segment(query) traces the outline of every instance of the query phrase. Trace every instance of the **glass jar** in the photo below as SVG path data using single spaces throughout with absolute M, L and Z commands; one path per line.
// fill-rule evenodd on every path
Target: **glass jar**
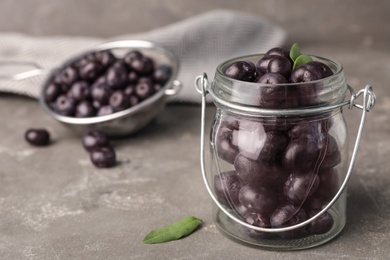
M 323 62 L 331 68 L 335 75 L 323 79 L 306 83 L 290 83 L 278 85 L 263 84 L 240 81 L 226 77 L 223 73 L 228 65 L 235 61 L 242 60 L 256 62 L 263 56 L 259 55 L 250 55 L 229 60 L 218 66 L 213 82 L 209 83 L 205 74 L 197 78 L 196 87 L 203 96 L 202 100 L 201 163 L 204 180 L 207 188 L 214 201 L 213 216 L 215 222 L 222 232 L 239 241 L 269 249 L 284 250 L 292 250 L 312 247 L 325 243 L 341 232 L 346 223 L 346 186 L 354 161 L 366 113 L 372 108 L 375 102 L 375 96 L 370 85 L 356 94 L 347 84 L 340 63 L 312 55 L 313 60 Z M 363 114 L 358 136 L 349 165 L 348 133 L 343 114 L 343 106 L 362 108 Z M 206 95 L 211 95 L 216 106 L 216 113 L 210 132 L 210 167 L 206 173 L 204 143 L 204 119 Z M 355 99 L 364 93 L 364 106 L 356 104 Z M 351 99 L 347 100 L 347 94 L 351 94 Z

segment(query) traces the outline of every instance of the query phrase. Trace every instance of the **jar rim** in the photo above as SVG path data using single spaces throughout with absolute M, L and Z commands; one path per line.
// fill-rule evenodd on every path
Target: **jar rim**
M 256 57 L 258 60 L 266 55 L 263 53 L 258 54 L 251 54 L 232 58 L 221 63 L 217 67 L 216 73 L 220 77 L 226 80 L 239 83 L 244 83 L 249 85 L 264 86 L 282 86 L 280 85 L 287 86 L 305 84 L 310 82 L 304 82 L 294 83 L 291 82 L 278 84 L 262 83 L 244 81 L 231 78 L 225 75 L 223 68 L 235 61 L 243 61 L 252 59 Z M 332 72 L 333 70 L 333 75 L 317 80 L 309 81 L 314 84 L 337 77 L 343 72 L 343 66 L 338 62 L 334 60 L 315 55 L 307 54 L 315 61 L 323 61 L 327 63 L 332 65 Z M 334 72 L 333 68 L 337 68 Z
M 229 108 L 241 113 L 245 113 L 251 111 L 250 114 L 256 113 L 279 115 L 286 113 L 298 114 L 304 110 L 314 112 L 324 111 L 343 103 L 348 92 L 348 89 L 341 64 L 335 61 L 318 56 L 310 55 L 314 61 L 319 61 L 329 66 L 332 70 L 334 74 L 325 78 L 309 82 L 289 83 L 276 84 L 249 82 L 233 79 L 224 75 L 223 71 L 234 61 L 250 61 L 255 63 L 261 58 L 263 54 L 254 54 L 233 58 L 223 62 L 217 67 L 214 79 L 208 90 L 214 101 L 217 106 Z

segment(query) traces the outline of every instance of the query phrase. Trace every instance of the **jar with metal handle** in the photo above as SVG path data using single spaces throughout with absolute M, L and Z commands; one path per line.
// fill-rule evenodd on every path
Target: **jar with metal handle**
M 219 229 L 236 240 L 265 248 L 280 250 L 293 250 L 313 247 L 327 242 L 341 232 L 346 223 L 346 188 L 354 163 L 366 114 L 375 105 L 375 95 L 370 85 L 356 93 L 347 85 L 341 64 L 321 57 L 312 56 L 312 60 L 324 63 L 333 70 L 333 75 L 322 79 L 309 82 L 276 84 L 263 84 L 236 80 L 223 75 L 226 68 L 235 61 L 246 60 L 256 62 L 262 55 L 251 55 L 226 61 L 217 67 L 214 80 L 210 83 L 206 74 L 198 77 L 195 82 L 196 88 L 202 95 L 201 164 L 202 172 L 206 187 L 214 201 L 214 220 Z M 358 134 L 351 158 L 348 153 L 348 133 L 343 111 L 344 106 L 361 108 L 363 112 Z M 217 109 L 210 133 L 210 166 L 206 172 L 204 115 L 206 94 L 210 94 Z M 363 94 L 363 105 L 356 104 L 356 98 Z

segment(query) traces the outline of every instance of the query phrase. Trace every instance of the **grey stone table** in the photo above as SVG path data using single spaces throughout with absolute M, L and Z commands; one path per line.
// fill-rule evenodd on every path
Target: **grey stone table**
M 306 45 L 305 51 L 336 59 L 343 64 L 348 82 L 357 90 L 371 82 L 378 98 L 375 108 L 369 113 L 354 171 L 348 187 L 347 225 L 339 236 L 325 245 L 311 249 L 293 252 L 273 252 L 245 246 L 228 239 L 219 232 L 212 221 L 211 209 L 212 203 L 201 179 L 199 157 L 200 107 L 196 105 L 169 105 L 155 121 L 139 134 L 125 138 L 114 140 L 119 162 L 116 167 L 109 169 L 97 169 L 92 165 L 77 136 L 46 115 L 35 100 L 0 93 L 0 259 L 7 259 L 387 259 L 390 254 L 389 234 L 390 230 L 390 162 L 389 158 L 390 136 L 389 110 L 390 106 L 390 52 L 360 48 L 356 50 L 339 46 Z M 205 220 L 200 229 L 190 236 L 178 241 L 155 245 L 144 245 L 141 240 L 150 230 L 177 220 L 188 215 L 193 215 Z M 49 147 L 37 148 L 29 146 L 23 139 L 25 130 L 31 127 L 45 127 L 50 130 L 54 141 Z M 351 148 L 361 113 L 358 109 L 344 110 L 349 125 Z M 213 106 L 209 106 L 207 112 L 207 124 L 209 128 L 215 110 Z

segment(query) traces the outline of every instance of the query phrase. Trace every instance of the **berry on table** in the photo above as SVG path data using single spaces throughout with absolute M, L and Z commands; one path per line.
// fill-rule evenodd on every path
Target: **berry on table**
M 49 144 L 50 142 L 50 136 L 49 132 L 45 129 L 37 128 L 39 129 L 28 129 L 25 133 L 25 140 L 29 143 L 35 146 L 45 146 Z

